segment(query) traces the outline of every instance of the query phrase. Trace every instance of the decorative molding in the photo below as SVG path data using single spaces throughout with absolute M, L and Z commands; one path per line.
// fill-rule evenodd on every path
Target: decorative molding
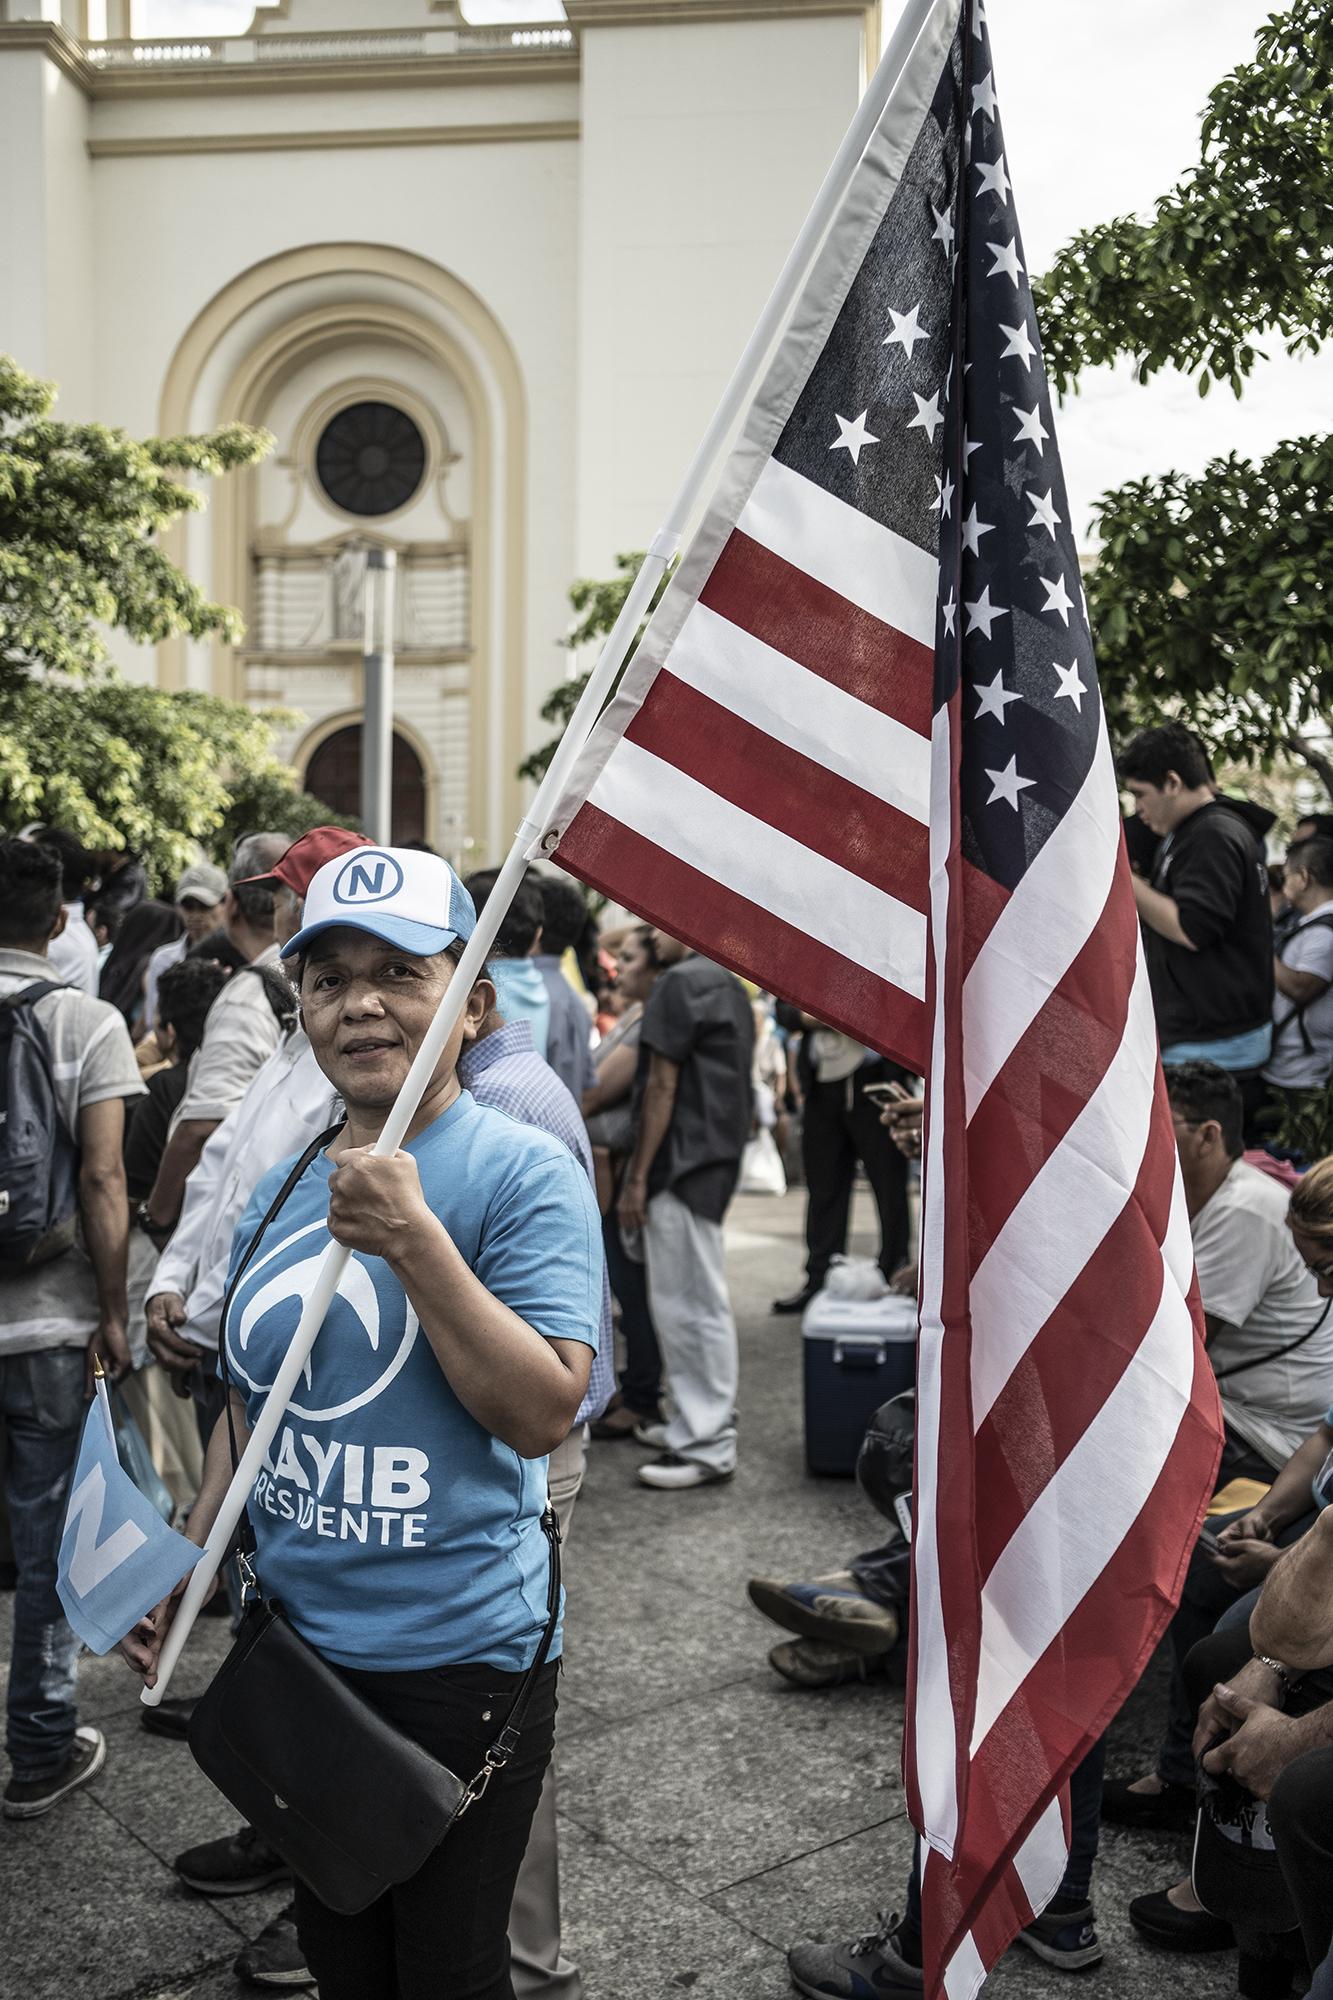
M 311 90 L 434 87 L 489 82 L 518 83 L 580 80 L 581 66 L 577 49 L 535 53 L 517 62 L 488 53 L 380 59 L 353 64 L 345 61 L 287 63 L 201 64 L 196 68 L 97 70 L 86 64 L 91 76 L 89 95 L 100 99 L 218 94 L 283 94 Z
M 9 50 L 39 50 L 57 68 L 79 85 L 86 95 L 92 95 L 96 78 L 80 44 L 61 24 L 52 22 L 0 22 L 0 56 Z
M 232 37 L 181 43 L 182 61 L 111 62 L 89 52 L 105 45 L 83 45 L 58 22 L 0 22 L 0 57 L 8 50 L 38 50 L 92 100 L 218 94 L 268 94 L 330 89 L 403 88 L 457 84 L 578 81 L 582 70 L 577 46 L 514 45 L 493 41 L 472 47 L 377 56 L 368 45 L 359 53 L 356 33 L 336 38 L 347 43 L 346 53 L 336 58 L 313 59 L 284 51 L 281 37 L 265 36 L 263 61 L 230 59 L 223 53 Z M 144 48 L 172 49 L 173 43 L 148 44 Z M 186 48 L 196 50 L 198 59 L 184 60 Z
M 86 147 L 91 158 L 122 158 L 151 156 L 362 149 L 366 148 L 579 140 L 581 127 L 577 119 L 410 127 L 345 127 L 327 130 L 131 136 L 88 139 Z
M 716 21 L 756 21 L 765 19 L 837 15 L 863 16 L 877 12 L 879 0 L 565 0 L 565 14 L 570 25 L 577 30 L 595 27 L 676 24 Z
M 204 423 L 261 421 L 273 387 L 310 349 L 370 324 L 442 363 L 462 386 L 471 417 L 475 471 L 470 608 L 473 670 L 468 676 L 469 829 L 483 855 L 520 818 L 527 792 L 515 772 L 524 752 L 522 703 L 512 693 L 524 685 L 527 555 L 527 402 L 518 360 L 502 327 L 479 295 L 446 268 L 413 252 L 366 242 L 328 242 L 280 253 L 237 275 L 203 308 L 182 337 L 169 364 L 159 404 L 158 434 L 176 436 Z M 462 342 L 426 315 L 384 300 L 353 299 L 296 313 L 261 336 L 229 378 L 206 417 L 193 406 L 209 361 L 226 334 L 259 305 L 308 280 L 333 275 L 352 285 L 358 276 L 393 280 L 418 292 L 468 336 L 485 360 L 485 374 Z M 245 603 L 253 534 L 254 481 L 242 473 L 222 483 L 209 510 L 213 547 L 210 594 L 221 602 Z M 219 640 L 212 648 L 212 689 L 241 699 L 258 693 L 232 649 Z M 185 641 L 175 637 L 158 647 L 159 684 L 185 686 Z M 163 537 L 167 552 L 179 562 L 183 555 L 183 528 L 178 522 Z M 502 631 L 497 631 L 491 603 L 496 573 L 503 579 Z

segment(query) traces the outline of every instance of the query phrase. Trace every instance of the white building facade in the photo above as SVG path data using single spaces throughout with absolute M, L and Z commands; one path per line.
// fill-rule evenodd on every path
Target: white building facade
M 651 539 L 859 98 L 879 45 L 878 5 L 858 0 L 568 0 L 568 25 L 471 27 L 450 0 L 275 0 L 241 36 L 184 42 L 134 40 L 127 0 L 0 0 L 0 350 L 61 386 L 60 414 L 159 435 L 253 423 L 277 440 L 265 464 L 217 484 L 207 511 L 181 526 L 172 552 L 212 595 L 243 610 L 244 642 L 119 650 L 126 673 L 297 713 L 281 746 L 311 789 L 344 811 L 358 809 L 362 576 L 369 547 L 396 551 L 395 838 L 424 838 L 468 866 L 502 853 L 524 806 L 519 761 L 549 733 L 538 708 L 566 667 L 567 586 Z

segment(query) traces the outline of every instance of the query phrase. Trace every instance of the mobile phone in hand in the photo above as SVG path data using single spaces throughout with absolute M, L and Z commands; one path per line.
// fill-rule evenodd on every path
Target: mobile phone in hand
M 894 1081 L 874 1081 L 865 1085 L 864 1094 L 877 1104 L 907 1102 L 912 1101 L 911 1094 L 901 1083 Z

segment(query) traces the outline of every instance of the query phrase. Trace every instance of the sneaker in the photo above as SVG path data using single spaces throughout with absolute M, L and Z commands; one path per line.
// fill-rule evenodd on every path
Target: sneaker
M 809 1943 L 793 1947 L 786 1956 L 792 1984 L 811 2000 L 920 2000 L 924 1990 L 923 1971 L 902 1955 L 897 1942 L 902 1920 L 894 1914 L 875 1932 L 848 1943 L 836 1945 Z
M 720 1470 L 669 1451 L 638 1468 L 639 1483 L 659 1490 L 682 1491 L 727 1481 L 733 1476 L 733 1469 Z
M 839 1644 L 816 1639 L 799 1638 L 778 1644 L 768 1653 L 769 1664 L 784 1678 L 796 1686 L 808 1689 L 831 1687 L 883 1677 L 885 1673 L 883 1656 L 869 1656 Z
M 667 1450 L 667 1425 L 660 1421 L 641 1421 L 634 1425 L 632 1433 L 635 1440 L 642 1445 L 656 1451 L 661 1452 Z
M 291 1904 L 281 1911 L 236 1958 L 233 1965 L 234 1974 L 245 1983 L 263 1988 L 290 1988 L 313 1985 L 313 1978 L 307 1966 L 298 1940 L 295 1916 L 295 1904 Z
M 1046 1964 L 1065 1970 L 1079 1970 L 1101 1962 L 1105 1954 L 1096 1933 L 1092 1904 L 1088 1903 L 1059 1913 L 1048 1910 L 1019 1932 L 1017 1940 Z
M 755 1607 L 779 1626 L 808 1638 L 824 1640 L 868 1655 L 889 1653 L 899 1637 L 899 1620 L 893 1609 L 875 1603 L 858 1587 L 850 1572 L 842 1572 L 805 1582 L 787 1582 L 774 1578 L 752 1578 L 747 1585 L 748 1594 Z
M 235 1834 L 190 1848 L 178 1856 L 173 1867 L 184 1885 L 206 1896 L 226 1896 L 252 1893 L 270 1885 L 290 1881 L 292 1873 L 286 1862 L 265 1843 L 254 1828 L 243 1824 Z
M 76 1728 L 73 1744 L 63 1765 L 56 1771 L 42 1778 L 27 1780 L 11 1777 L 5 1789 L 2 1808 L 4 1817 L 12 1819 L 30 1819 L 42 1815 L 80 1786 L 89 1781 L 101 1770 L 106 1758 L 106 1741 L 99 1729 L 89 1725 Z

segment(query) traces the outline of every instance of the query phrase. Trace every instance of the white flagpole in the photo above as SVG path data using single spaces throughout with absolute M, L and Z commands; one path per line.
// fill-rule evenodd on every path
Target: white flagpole
M 529 809 L 373 1152 L 382 1158 L 397 1152 L 491 948 L 527 867 L 527 855 L 565 791 L 574 766 L 612 688 L 657 585 L 675 553 L 714 464 L 734 424 L 751 399 L 756 375 L 795 302 L 810 266 L 885 109 L 894 86 L 938 0 L 907 0 L 896 28 L 657 536 L 652 544 Z M 323 1255 L 297 1327 L 179 1605 L 161 1652 L 155 1686 L 142 1691 L 141 1702 L 154 1707 L 164 1699 L 176 1664 L 210 1584 L 229 1547 L 255 1481 L 352 1253 L 332 1241 Z

